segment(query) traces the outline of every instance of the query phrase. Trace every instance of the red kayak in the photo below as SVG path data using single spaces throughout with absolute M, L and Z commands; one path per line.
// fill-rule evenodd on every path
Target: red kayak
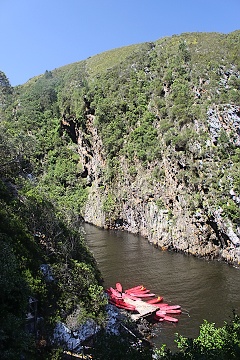
M 128 294 L 134 293 L 135 295 L 135 293 L 138 294 L 145 294 L 150 293 L 150 290 L 146 289 L 144 290 L 140 290 L 128 291 L 124 291 Z
M 136 309 L 134 305 L 129 304 L 120 299 L 116 299 L 111 298 L 109 299 L 109 303 L 110 303 L 116 306 L 116 307 L 131 311 L 134 311 Z
M 176 318 L 165 315 L 164 317 L 164 321 L 174 322 L 177 323 L 178 321 L 178 319 Z
M 178 321 L 178 319 L 176 318 L 165 315 L 163 315 L 159 316 L 155 315 L 154 318 L 156 321 L 167 321 L 177 323 Z
M 135 292 L 137 293 L 130 293 L 129 295 L 139 298 L 144 298 L 153 297 L 156 295 L 153 293 L 139 293 Z
M 146 290 L 146 288 L 142 285 L 141 285 L 131 288 L 125 290 L 126 293 L 131 292 L 137 290 L 135 291 L 142 290 Z
M 125 299 L 123 298 L 128 298 L 132 300 L 137 300 L 138 298 L 134 296 L 129 295 L 131 294 L 122 293 L 122 298 Z
M 166 315 L 166 312 L 161 310 L 158 310 L 155 315 L 155 316 L 162 317 Z
M 118 291 L 111 287 L 108 289 L 107 290 L 108 294 L 113 297 L 116 298 L 121 299 L 122 297 L 122 296 Z
M 155 306 L 159 308 L 160 308 L 160 304 L 161 306 L 161 308 L 167 307 L 169 305 L 165 303 L 162 304 L 158 303 L 151 303 L 151 305 Z M 148 304 L 148 301 L 147 302 Z
M 119 293 L 122 293 L 123 289 L 121 283 L 117 282 L 116 284 L 116 288 Z
M 153 299 L 147 300 L 147 303 L 152 304 L 157 304 L 163 300 L 163 297 L 159 297 L 161 296 L 158 297 Z
M 159 308 L 162 310 L 168 309 L 169 310 L 176 310 L 181 309 L 181 306 L 179 305 L 173 305 L 159 304 Z
M 166 314 L 181 314 L 182 311 L 179 309 L 169 309 L 165 308 L 164 310 L 160 310 L 160 311 L 164 311 Z

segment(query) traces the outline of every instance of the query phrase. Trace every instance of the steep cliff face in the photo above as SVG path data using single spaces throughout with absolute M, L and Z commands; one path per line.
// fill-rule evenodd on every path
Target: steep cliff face
M 101 138 L 98 133 L 97 129 L 94 125 L 94 115 L 86 115 L 86 133 L 90 136 L 90 140 L 86 141 L 84 134 L 79 130 L 78 143 L 78 151 L 80 155 L 84 170 L 85 175 L 83 175 L 87 177 L 87 182 L 89 186 L 89 190 L 88 199 L 85 208 L 84 213 L 84 217 L 85 221 L 89 222 L 101 227 L 105 227 L 105 214 L 102 208 L 102 204 L 103 200 L 102 196 L 105 192 L 102 190 L 103 184 L 103 179 L 102 177 L 104 169 L 106 169 L 106 162 L 104 158 L 104 153 L 103 146 Z
M 198 172 L 198 196 L 201 196 L 201 204 L 197 204 L 196 194 L 178 173 L 186 171 L 189 160 L 185 154 L 180 155 L 171 153 L 166 147 L 163 149 L 161 161 L 156 161 L 145 168 L 136 158 L 134 173 L 131 173 L 126 157 L 121 157 L 116 176 L 113 183 L 106 183 L 104 173 L 108 171 L 101 138 L 94 124 L 94 115 L 86 117 L 87 134 L 91 134 L 91 141 L 86 145 L 83 132 L 79 131 L 78 144 L 78 150 L 85 168 L 90 179 L 89 194 L 84 213 L 84 220 L 88 222 L 104 228 L 112 228 L 124 230 L 144 236 L 152 243 L 162 249 L 170 249 L 205 258 L 223 260 L 231 264 L 240 265 L 240 230 L 234 226 L 230 220 L 222 217 L 222 209 L 218 208 L 213 211 L 209 202 L 209 195 L 205 188 L 206 176 L 201 171 L 203 166 L 214 170 L 215 165 L 213 158 L 205 159 L 204 164 L 202 160 L 196 160 L 194 165 Z M 213 143 L 216 139 L 217 134 L 224 127 L 235 134 L 236 144 L 239 140 L 239 127 L 240 121 L 239 108 L 229 105 L 221 111 L 212 108 L 208 110 L 209 127 Z M 238 204 L 239 199 L 234 192 L 229 189 L 229 199 L 234 198 Z M 157 171 L 161 173 L 161 179 L 155 179 L 152 174 Z M 210 170 L 206 178 L 211 178 L 211 170 Z M 197 128 L 203 124 L 196 124 Z
M 239 266 L 240 260 L 239 197 L 240 191 L 238 179 L 240 134 L 240 110 L 238 102 L 240 73 L 235 61 L 240 46 L 235 47 L 232 59 L 222 53 L 225 38 L 213 33 L 210 37 L 187 33 L 185 38 L 172 38 L 145 45 L 136 54 L 130 56 L 128 62 L 114 68 L 94 82 L 94 87 L 88 92 L 87 111 L 85 115 L 85 127 L 78 128 L 78 151 L 89 181 L 88 198 L 83 214 L 85 221 L 106 228 L 114 228 L 121 229 L 145 236 L 150 242 L 163 249 L 171 249 L 211 259 L 220 259 Z M 230 36 L 231 47 L 236 45 L 235 39 Z M 217 42 L 222 42 L 222 47 L 218 47 Z M 215 53 L 209 50 L 216 46 Z M 95 110 L 89 114 L 90 108 Z
M 188 34 L 184 37 L 167 39 L 154 43 L 144 45 L 135 55 L 131 55 L 128 60 L 93 82 L 93 86 L 88 93 L 88 108 L 95 109 L 90 114 L 85 112 L 85 128 L 78 128 L 78 150 L 89 178 L 88 198 L 83 214 L 85 221 L 106 228 L 114 228 L 126 230 L 146 237 L 150 242 L 163 249 L 172 249 L 210 259 L 219 259 L 235 265 L 240 265 L 240 238 L 239 217 L 240 191 L 238 178 L 239 170 L 240 123 L 239 92 L 240 69 L 236 62 L 236 54 L 240 52 L 236 40 L 239 36 L 238 32 L 229 36 L 230 42 L 223 43 L 227 38 L 214 34 L 208 37 L 197 34 Z M 231 60 L 228 53 L 223 54 L 222 48 L 230 46 L 235 49 Z M 215 46 L 215 52 L 209 50 Z

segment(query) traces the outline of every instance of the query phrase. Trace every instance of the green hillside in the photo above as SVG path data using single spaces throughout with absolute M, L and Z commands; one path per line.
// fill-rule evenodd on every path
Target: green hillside
M 194 161 L 211 156 L 215 165 L 212 170 L 212 178 L 217 180 L 223 167 L 232 172 L 232 187 L 238 190 L 238 178 L 236 170 L 238 163 L 238 148 L 234 144 L 236 134 L 231 134 L 230 130 L 220 132 L 217 143 L 210 147 L 206 146 L 208 140 L 212 142 L 206 119 L 207 108 L 212 104 L 220 109 L 230 105 L 239 106 L 239 30 L 227 35 L 212 33 L 189 33 L 161 39 L 153 43 L 146 43 L 113 50 L 90 58 L 81 62 L 65 66 L 32 79 L 24 85 L 14 89 L 15 104 L 13 120 L 11 111 L 8 127 L 13 123 L 13 134 L 19 127 L 24 133 L 31 153 L 29 162 L 34 163 L 34 171 L 41 181 L 41 186 L 48 189 L 57 202 L 68 203 L 70 195 L 78 214 L 80 213 L 88 192 L 85 179 L 81 177 L 82 165 L 78 157 L 77 134 L 81 130 L 91 146 L 91 134 L 86 134 L 86 113 L 94 115 L 94 124 L 102 140 L 104 155 L 109 166 L 104 170 L 104 182 L 112 181 L 118 171 L 119 157 L 123 156 L 128 163 L 128 167 L 133 173 L 136 160 L 141 162 L 144 167 L 160 159 L 163 152 L 174 158 L 179 155 L 190 153 L 186 171 L 178 173 L 184 182 L 191 178 L 191 192 L 197 186 L 196 182 L 208 182 L 208 168 L 202 169 L 201 180 L 196 178 Z M 233 209 L 225 209 L 231 218 L 238 217 L 238 208 L 232 204 Z M 210 194 L 214 191 L 218 198 L 218 189 L 214 189 L 216 181 L 206 185 Z M 153 177 L 161 178 L 161 165 L 154 172 Z M 229 168 L 229 156 L 236 166 Z M 221 173 L 223 183 L 229 182 Z M 199 124 L 196 130 L 196 120 Z
M 240 30 L 229 34 L 209 33 L 187 33 L 164 38 L 151 42 L 111 50 L 76 63 L 67 65 L 30 79 L 26 84 L 13 88 L 4 73 L 0 72 L 0 203 L 0 250 L 2 261 L 0 266 L 1 298 L 0 318 L 3 325 L 0 334 L 1 359 L 14 359 L 23 354 L 28 358 L 36 357 L 35 348 L 30 345 L 34 339 L 25 332 L 25 312 L 30 296 L 38 300 L 38 316 L 44 319 L 41 336 L 48 340 L 57 321 L 67 321 L 73 312 L 79 314 L 78 323 L 90 317 L 103 319 L 103 307 L 105 300 L 102 294 L 101 277 L 94 260 L 87 248 L 81 230 L 81 221 L 85 220 L 106 228 L 119 228 L 141 234 L 161 248 L 168 248 L 211 259 L 219 259 L 238 266 L 240 262 L 239 246 L 240 200 L 239 168 L 240 164 Z M 47 264 L 55 281 L 47 281 L 40 269 L 42 264 Z M 51 358 L 53 349 L 48 349 L 42 358 Z M 126 209 L 130 209 L 136 218 L 126 217 Z M 140 213 L 144 218 L 145 228 L 140 222 Z M 155 229 L 151 223 L 155 218 L 157 224 Z

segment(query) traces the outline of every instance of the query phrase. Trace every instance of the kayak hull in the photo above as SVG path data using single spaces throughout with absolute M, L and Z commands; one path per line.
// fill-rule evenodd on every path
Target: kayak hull
M 166 321 L 176 323 L 178 322 L 178 319 L 167 315 L 163 315 L 159 316 L 155 315 L 154 318 L 156 321 Z
M 163 305 L 159 304 L 159 308 L 163 310 L 167 310 L 165 309 L 172 310 L 180 310 L 181 308 L 181 306 L 179 305 Z
M 137 293 L 129 293 L 129 295 L 130 295 L 137 298 L 144 298 L 153 297 L 156 295 L 153 293 L 139 293 L 135 292 Z
M 125 294 L 126 293 L 134 291 L 142 290 L 146 290 L 146 288 L 142 285 L 138 285 L 138 286 L 130 288 L 125 290 Z
M 121 283 L 117 282 L 116 285 L 116 290 L 120 293 L 122 293 L 123 289 Z
M 158 297 L 153 299 L 147 300 L 147 303 L 152 304 L 157 304 L 163 300 L 163 297 L 159 297 L 161 296 Z
M 144 289 L 146 290 L 137 290 L 125 291 L 125 293 L 130 294 L 130 293 L 145 294 L 150 293 L 150 290 L 148 289 Z
M 126 298 L 136 301 L 138 298 L 134 296 L 132 296 L 129 294 L 122 293 L 122 297 L 123 299 Z
M 174 310 L 173 308 L 173 310 L 169 309 L 170 310 L 166 309 L 163 311 L 167 313 L 165 314 L 173 314 L 180 315 L 181 314 L 181 310 L 179 309 Z
M 155 315 L 155 316 L 159 317 L 163 317 L 167 314 L 166 313 L 165 311 L 158 310 Z
M 164 317 L 164 321 L 166 321 L 176 323 L 178 322 L 178 319 L 170 316 L 165 315 Z
M 122 297 L 121 293 L 120 293 L 116 290 L 114 288 L 110 287 L 111 288 L 107 289 L 107 293 L 111 296 L 115 298 L 121 299 Z
M 110 303 L 116 306 L 116 307 L 130 311 L 135 311 L 135 306 L 128 304 L 123 300 L 113 299 L 109 299 L 109 303 Z

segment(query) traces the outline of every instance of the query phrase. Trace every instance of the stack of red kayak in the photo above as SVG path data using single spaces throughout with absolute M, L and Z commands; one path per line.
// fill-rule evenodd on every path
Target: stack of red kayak
M 150 290 L 149 290 L 144 287 L 140 285 L 141 286 L 139 286 L 125 290 L 125 294 L 130 295 L 131 297 L 143 299 L 146 298 L 154 297 L 155 295 L 154 293 L 150 293 Z
M 165 306 L 161 306 L 160 304 L 159 309 L 155 314 L 154 318 L 158 321 L 162 321 L 164 320 L 174 322 L 178 322 L 178 319 L 169 315 L 169 314 L 173 314 L 177 315 L 181 314 L 181 309 L 180 305 L 175 305 L 161 304 Z
M 131 311 L 133 311 L 135 310 L 135 306 L 131 305 L 124 301 L 122 294 L 113 288 L 111 286 L 108 290 L 107 288 L 107 292 L 109 296 L 109 303 L 114 305 L 118 307 L 119 308 Z
M 122 286 L 120 283 L 116 283 L 116 289 L 110 287 L 107 291 L 109 298 L 109 303 L 113 304 L 119 308 L 131 311 L 135 311 L 137 307 L 124 301 L 127 298 L 133 300 L 145 300 L 149 304 L 156 306 L 157 310 L 153 318 L 157 321 L 163 321 L 178 322 L 178 319 L 168 315 L 173 314 L 177 315 L 181 314 L 181 305 L 170 305 L 166 303 L 162 303 L 164 297 L 155 297 L 155 294 L 150 292 L 151 291 L 147 289 L 141 285 L 131 288 L 127 289 L 123 292 Z

